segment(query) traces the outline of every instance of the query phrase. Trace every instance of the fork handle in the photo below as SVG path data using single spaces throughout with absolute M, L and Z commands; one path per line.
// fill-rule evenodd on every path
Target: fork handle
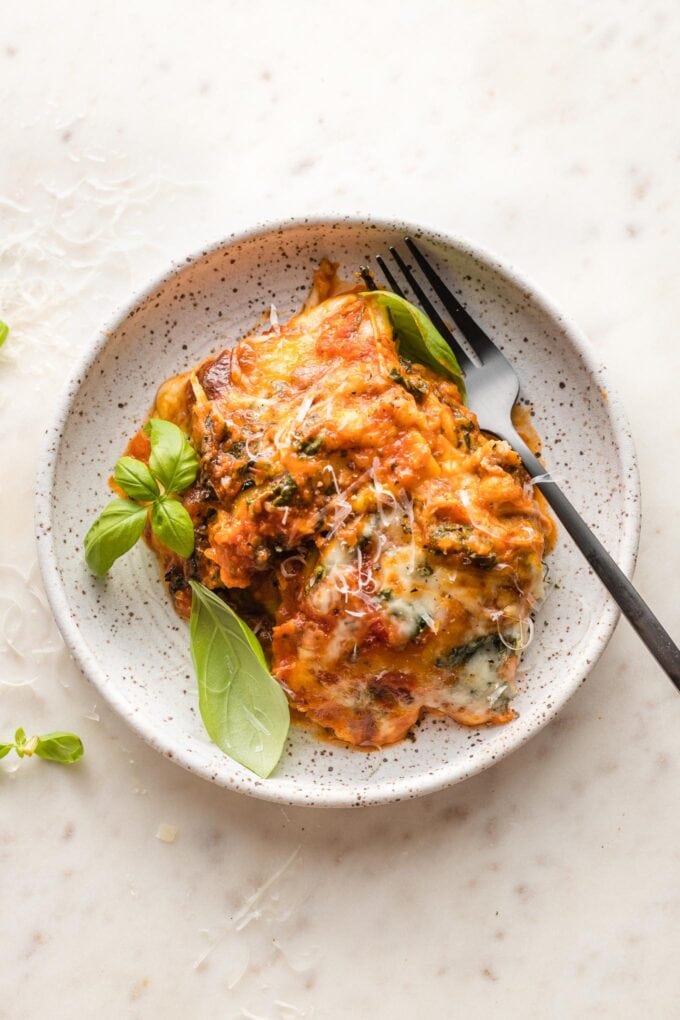
M 634 587 L 560 489 L 553 481 L 547 479 L 533 482 L 542 492 L 560 521 L 581 551 L 597 576 L 601 580 L 644 643 L 680 692 L 680 650 Z M 546 474 L 545 468 L 518 437 L 512 436 L 507 439 L 519 454 L 528 473 L 534 479 Z

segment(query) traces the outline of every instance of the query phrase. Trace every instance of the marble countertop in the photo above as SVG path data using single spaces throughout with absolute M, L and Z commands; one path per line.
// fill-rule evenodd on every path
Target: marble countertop
M 84 737 L 87 756 L 73 769 L 6 757 L 0 764 L 0 865 L 4 935 L 0 974 L 0 1017 L 203 1017 L 332 1020 L 411 1017 L 666 1018 L 678 1015 L 677 945 L 680 920 L 678 781 L 679 698 L 624 622 L 597 666 L 556 722 L 494 770 L 421 801 L 351 812 L 284 809 L 211 787 L 158 757 L 113 715 L 65 652 L 42 593 L 32 531 L 33 480 L 43 429 L 71 367 L 103 321 L 170 262 L 253 222 L 309 213 L 360 212 L 419 221 L 472 238 L 523 268 L 583 326 L 619 386 L 630 416 L 641 463 L 644 523 L 636 583 L 672 631 L 680 635 L 677 536 L 680 525 L 678 470 L 678 297 L 680 10 L 672 2 L 454 3 L 345 5 L 341 11 L 304 2 L 93 4 L 72 0 L 67 9 L 33 0 L 4 11 L 0 59 L 3 140 L 0 164 L 0 315 L 13 329 L 0 355 L 0 425 L 4 486 L 0 548 L 0 740 L 22 724 L 29 730 L 74 729 Z

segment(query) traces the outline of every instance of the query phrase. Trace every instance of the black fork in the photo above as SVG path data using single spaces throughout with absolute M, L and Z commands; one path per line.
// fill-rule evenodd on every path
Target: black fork
M 481 428 L 507 441 L 519 454 L 528 473 L 543 493 L 556 515 L 652 654 L 680 691 L 680 650 L 636 590 L 516 431 L 511 420 L 511 411 L 519 396 L 519 379 L 513 367 L 480 326 L 469 314 L 412 239 L 405 238 L 405 245 L 443 307 L 467 341 L 477 361 L 468 356 L 439 312 L 437 306 L 406 261 L 395 247 L 390 247 L 389 252 L 416 299 L 456 355 L 465 377 L 468 405 L 477 415 Z M 402 297 L 406 296 L 385 259 L 378 254 L 375 258 L 391 290 Z M 362 267 L 361 274 L 368 288 L 375 289 L 376 284 L 368 268 Z

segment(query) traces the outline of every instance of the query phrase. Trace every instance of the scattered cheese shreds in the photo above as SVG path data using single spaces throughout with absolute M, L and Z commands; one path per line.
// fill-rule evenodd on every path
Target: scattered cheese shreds
M 270 326 L 276 333 L 280 332 L 280 324 L 277 309 L 275 305 L 272 302 L 270 305 Z

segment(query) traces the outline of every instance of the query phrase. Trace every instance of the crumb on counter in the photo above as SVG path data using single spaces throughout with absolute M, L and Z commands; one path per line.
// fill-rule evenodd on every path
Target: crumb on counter
M 162 822 L 158 827 L 156 834 L 156 838 L 165 843 L 171 844 L 175 841 L 178 831 L 177 827 Z

